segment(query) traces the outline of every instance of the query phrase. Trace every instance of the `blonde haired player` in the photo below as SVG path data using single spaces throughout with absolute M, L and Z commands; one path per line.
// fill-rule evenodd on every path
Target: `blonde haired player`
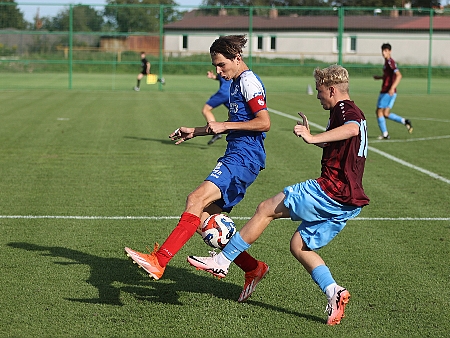
M 349 291 L 335 282 L 328 267 L 316 251 L 330 242 L 346 225 L 347 220 L 357 216 L 361 210 L 370 201 L 363 191 L 362 180 L 367 152 L 367 134 L 366 121 L 363 113 L 349 97 L 349 82 L 347 69 L 334 65 L 324 69 L 315 68 L 314 75 L 316 82 L 317 97 L 324 109 L 330 111 L 329 123 L 325 132 L 313 136 L 310 132 L 306 117 L 294 127 L 294 134 L 306 142 L 323 148 L 322 161 L 322 173 L 320 177 L 286 187 L 280 193 L 259 204 L 254 215 L 230 240 L 221 253 L 211 257 L 188 256 L 188 262 L 195 267 L 221 277 L 225 277 L 231 262 L 235 257 L 249 248 L 259 237 L 272 220 L 280 218 L 288 218 L 301 222 L 291 239 L 290 246 L 291 253 L 304 267 L 328 298 L 327 310 L 328 316 L 327 325 L 339 324 L 344 316 L 344 310 L 350 298 Z

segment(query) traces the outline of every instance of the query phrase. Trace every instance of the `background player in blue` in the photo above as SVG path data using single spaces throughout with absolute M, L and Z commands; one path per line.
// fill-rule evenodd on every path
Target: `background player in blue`
M 176 227 L 160 247 L 156 243 L 152 254 L 144 254 L 133 250 L 129 248 L 125 248 L 127 255 L 155 279 L 161 278 L 169 261 L 195 233 L 201 231 L 201 224 L 209 215 L 224 212 L 230 212 L 234 206 L 242 200 L 248 187 L 254 182 L 260 171 L 264 169 L 266 156 L 264 146 L 265 133 L 270 129 L 270 117 L 267 109 L 265 88 L 259 77 L 249 69 L 241 56 L 247 40 L 244 35 L 221 36 L 214 41 L 210 48 L 211 61 L 219 75 L 226 80 L 232 80 L 230 88 L 230 104 L 228 120 L 224 122 L 210 121 L 206 126 L 193 128 L 181 127 L 174 131 L 169 137 L 178 144 L 198 136 L 226 133 L 227 147 L 224 155 L 218 159 L 216 166 L 205 180 L 192 192 L 187 197 L 185 209 Z M 245 273 L 245 280 L 244 287 L 238 301 L 243 302 L 251 295 L 259 281 L 265 276 L 270 268 L 264 262 L 258 261 L 246 252 L 242 252 L 234 261 Z M 195 159 L 190 163 L 185 165 L 196 165 Z
M 229 110 L 229 100 L 230 88 L 231 80 L 226 80 L 219 75 L 209 71 L 207 73 L 207 77 L 211 79 L 218 80 L 220 84 L 219 90 L 209 98 L 209 99 L 205 104 L 202 110 L 202 113 L 207 123 L 212 121 L 216 121 L 214 114 L 212 112 L 213 109 L 223 104 Z M 208 143 L 209 146 L 219 139 L 222 138 L 222 134 L 215 134 Z
M 397 96 L 397 87 L 402 79 L 402 75 L 399 70 L 394 60 L 391 56 L 391 44 L 386 43 L 381 46 L 382 54 L 385 60 L 383 68 L 383 76 L 375 75 L 372 77 L 377 80 L 381 79 L 383 81 L 381 90 L 378 99 L 376 112 L 378 125 L 382 134 L 377 138 L 381 140 L 390 138 L 386 124 L 386 118 L 398 123 L 405 125 L 409 133 L 412 133 L 413 129 L 411 121 L 391 112 Z
M 255 242 L 272 220 L 282 218 L 290 218 L 294 221 L 301 221 L 290 242 L 291 253 L 304 267 L 328 298 L 327 310 L 328 314 L 327 325 L 339 324 L 344 315 L 345 307 L 351 295 L 346 289 L 335 282 L 328 267 L 316 251 L 330 242 L 345 226 L 348 219 L 355 217 L 360 213 L 362 207 L 368 204 L 369 200 L 364 192 L 362 181 L 367 153 L 367 134 L 366 121 L 363 113 L 349 97 L 349 82 L 347 69 L 334 65 L 323 69 L 315 68 L 314 75 L 316 82 L 317 97 L 324 109 L 331 111 L 326 132 L 312 135 L 305 116 L 303 123 L 298 123 L 294 128 L 294 134 L 308 143 L 323 148 L 321 164 L 321 174 L 319 178 L 295 184 L 284 188 L 282 192 L 260 203 L 253 217 L 230 240 L 221 253 L 208 257 L 189 256 L 188 261 L 191 265 L 220 277 L 225 277 L 232 260 L 244 250 L 246 250 Z

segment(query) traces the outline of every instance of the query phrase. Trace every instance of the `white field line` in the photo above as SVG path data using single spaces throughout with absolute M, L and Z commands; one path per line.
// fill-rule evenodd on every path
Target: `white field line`
M 428 118 L 419 117 L 415 117 L 412 119 L 417 120 L 429 121 L 440 122 L 445 122 L 450 123 L 450 120 L 444 119 Z
M 62 219 L 85 220 L 150 220 L 154 221 L 169 220 L 178 220 L 181 216 L 72 216 L 68 215 L 64 216 L 50 215 L 0 215 L 0 219 Z M 356 217 L 350 221 L 450 221 L 450 217 L 422 218 L 417 218 L 403 217 L 395 218 L 385 217 L 387 218 L 379 217 L 370 218 L 364 217 Z M 233 219 L 238 220 L 248 220 L 252 217 L 245 217 L 233 216 Z
M 155 221 L 166 220 L 177 220 L 181 216 L 74 216 L 66 215 L 68 216 L 46 215 L 0 215 L 0 219 L 63 219 L 86 220 L 151 220 Z M 441 217 L 433 218 L 411 218 L 407 217 L 391 218 L 390 217 L 382 218 L 375 217 L 375 218 L 356 217 L 350 221 L 450 221 L 450 217 L 446 218 Z M 372 147 L 369 147 L 369 149 L 379 154 L 408 167 L 414 169 L 450 184 L 450 180 L 442 177 L 429 171 L 413 165 L 386 153 Z M 297 117 L 277 111 L 273 109 L 269 109 L 270 112 L 295 120 L 300 120 Z M 309 122 L 310 125 L 320 130 L 325 130 L 326 128 L 313 122 Z M 237 216 L 232 219 L 241 220 L 247 220 L 251 217 L 237 217 Z
M 437 179 L 446 183 L 450 185 L 450 180 L 437 174 L 422 168 L 400 159 L 383 151 L 377 149 L 370 146 L 369 145 L 368 149 L 374 152 L 391 160 L 407 167 L 423 173 L 433 178 Z M 288 118 L 299 121 L 299 117 L 284 113 L 273 109 L 269 109 L 269 111 L 275 114 Z M 309 122 L 310 125 L 320 130 L 326 130 L 326 128 L 320 125 L 313 123 L 314 122 Z M 444 138 L 449 137 L 448 135 Z
M 440 136 L 431 137 L 421 138 L 414 138 L 399 140 L 391 140 L 393 139 L 385 140 L 373 140 L 369 142 L 371 143 L 404 143 L 408 142 L 427 141 L 434 140 L 445 139 L 450 138 L 450 135 L 444 135 Z

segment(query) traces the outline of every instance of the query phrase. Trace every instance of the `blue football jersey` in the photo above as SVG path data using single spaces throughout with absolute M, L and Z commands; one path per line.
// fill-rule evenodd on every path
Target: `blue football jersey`
M 266 100 L 265 88 L 260 78 L 249 69 L 241 74 L 238 78 L 232 81 L 230 88 L 230 98 L 229 117 L 228 121 L 233 122 L 245 122 L 253 119 L 259 111 L 267 109 Z M 226 162 L 230 158 L 236 163 L 241 163 L 249 168 L 256 173 L 265 167 L 265 162 L 266 156 L 264 146 L 265 133 L 261 132 L 234 130 L 230 130 L 227 136 L 228 145 L 224 156 L 218 161 Z

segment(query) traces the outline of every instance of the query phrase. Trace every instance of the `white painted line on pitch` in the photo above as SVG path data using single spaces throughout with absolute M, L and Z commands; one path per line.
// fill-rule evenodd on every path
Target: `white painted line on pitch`
M 151 220 L 155 221 L 168 220 L 178 220 L 181 216 L 72 216 L 68 215 L 64 216 L 50 215 L 0 215 L 0 219 L 63 219 L 86 220 Z M 353 221 L 450 221 L 450 217 L 444 218 L 446 217 L 429 218 L 431 217 L 423 218 L 416 218 L 406 217 L 392 218 L 388 217 L 384 218 L 380 217 L 371 218 L 363 217 L 357 217 L 350 220 Z M 252 217 L 245 217 L 233 216 L 233 219 L 238 220 L 248 220 Z
M 432 172 L 422 168 L 409 163 L 396 157 L 370 146 L 367 148 L 372 151 L 393 161 L 405 166 L 423 173 L 431 177 L 442 181 L 446 183 L 450 184 L 450 179 L 448 179 Z M 297 117 L 287 114 L 281 112 L 273 109 L 267 109 L 271 112 L 281 116 L 289 118 L 295 120 L 300 120 Z M 326 130 L 326 128 L 322 126 L 309 121 L 309 124 L 321 130 Z
M 436 122 L 445 122 L 450 123 L 450 120 L 444 119 L 428 118 L 415 117 L 412 119 L 417 120 L 431 121 Z
M 370 142 L 371 144 L 376 143 L 403 143 L 408 142 L 425 141 L 434 140 L 445 139 L 450 138 L 450 135 L 442 135 L 444 136 L 439 136 L 423 138 L 414 138 L 394 140 L 388 139 L 390 140 L 371 140 Z

